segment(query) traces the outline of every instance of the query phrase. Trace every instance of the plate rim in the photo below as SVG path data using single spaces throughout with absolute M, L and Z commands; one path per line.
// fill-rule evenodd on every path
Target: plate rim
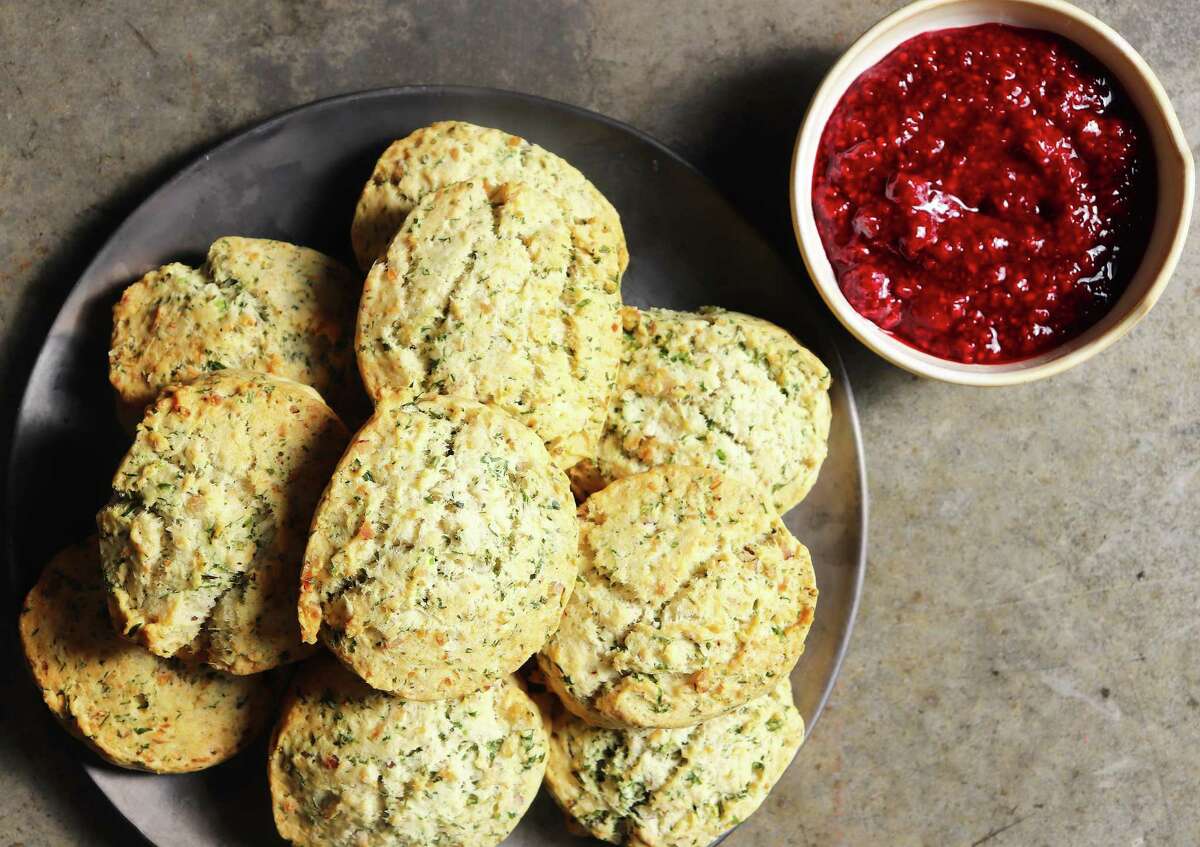
M 65 293 L 27 373 L 23 375 L 22 395 L 15 409 L 4 467 L 3 510 L 6 586 L 19 604 L 22 588 L 11 511 L 17 496 L 15 470 L 18 444 L 30 399 L 30 389 L 35 377 L 44 366 L 50 341 L 63 319 L 63 309 L 77 291 L 80 281 L 89 276 L 113 248 L 130 222 L 148 205 L 203 167 L 215 155 L 272 130 L 299 114 L 317 112 L 354 101 L 401 98 L 420 95 L 450 94 L 521 101 L 544 108 L 570 113 L 589 121 L 601 123 L 640 140 L 702 181 L 722 205 L 761 239 L 768 252 L 777 259 L 800 286 L 803 276 L 779 254 L 774 245 L 740 212 L 710 178 L 686 158 L 650 134 L 626 122 L 574 104 L 547 97 L 488 86 L 448 84 L 411 84 L 364 89 L 327 96 L 287 108 L 234 130 L 186 162 L 142 198 L 110 232 Z M 835 654 L 830 675 L 806 728 L 806 742 L 822 715 L 841 674 L 858 618 L 868 562 L 869 520 L 870 509 L 866 454 L 857 406 L 841 352 L 830 330 L 815 320 L 811 324 L 833 359 L 829 364 L 846 397 L 851 438 L 857 458 L 857 487 L 860 509 L 856 563 L 852 579 L 846 628 Z M 80 756 L 77 761 L 112 809 L 135 830 L 144 843 L 151 843 L 136 825 L 126 817 L 96 781 L 86 758 Z

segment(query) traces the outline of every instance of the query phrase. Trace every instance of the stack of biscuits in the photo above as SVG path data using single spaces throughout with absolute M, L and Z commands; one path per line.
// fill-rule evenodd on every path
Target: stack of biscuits
M 96 522 L 99 535 L 58 555 L 29 595 L 20 620 L 25 654 L 48 705 L 70 730 L 116 765 L 164 773 L 204 769 L 235 755 L 274 717 L 269 754 L 270 796 L 279 834 L 296 845 L 497 845 L 514 829 L 543 782 L 577 830 L 618 844 L 701 847 L 754 811 L 786 768 L 805 734 L 788 682 L 813 618 L 817 594 L 809 553 L 780 520 L 812 488 L 824 457 L 830 422 L 829 370 L 786 331 L 760 319 L 712 308 L 693 313 L 622 306 L 620 289 L 629 256 L 617 211 L 583 175 L 557 155 L 499 130 L 446 121 L 418 130 L 385 150 L 359 200 L 350 236 L 363 276 L 312 250 L 269 240 L 229 237 L 214 242 L 202 267 L 168 264 L 130 285 L 116 306 L 109 365 L 121 415 L 140 422 Z M 374 411 L 353 435 L 344 424 L 365 393 Z M 278 707 L 280 675 L 292 678 Z

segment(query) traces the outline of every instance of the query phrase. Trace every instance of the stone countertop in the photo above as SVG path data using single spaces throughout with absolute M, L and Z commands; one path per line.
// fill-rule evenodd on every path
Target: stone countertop
M 828 708 L 788 779 L 803 802 L 786 808 L 779 793 L 726 843 L 738 847 L 797 845 L 1192 845 L 1200 843 L 1200 651 L 1197 647 L 1200 531 L 1200 239 L 1192 238 L 1175 279 L 1154 311 L 1129 337 L 1078 369 L 1038 384 L 986 392 L 921 381 L 887 365 L 841 334 L 865 432 L 872 501 L 870 564 L 856 636 Z M 0 352 L 1 444 L 38 344 L 60 303 L 93 252 L 140 199 L 190 158 L 235 130 L 283 109 L 336 93 L 403 83 L 467 83 L 532 92 L 594 109 L 646 130 L 697 163 L 802 272 L 791 234 L 785 185 L 793 135 L 818 78 L 857 34 L 899 4 L 893 0 L 754 0 L 750 2 L 432 2 L 206 3 L 189 12 L 153 13 L 149 3 L 0 2 Z M 6 699 L 0 706 L 0 837 L 4 845 L 131 844 L 137 838 L 89 784 L 13 660 L 0 673 Z M 1200 138 L 1200 7 L 1192 0 L 1084 0 L 1082 4 L 1121 31 L 1159 73 L 1191 138 Z M 17 601 L 11 597 L 5 630 L 10 640 Z

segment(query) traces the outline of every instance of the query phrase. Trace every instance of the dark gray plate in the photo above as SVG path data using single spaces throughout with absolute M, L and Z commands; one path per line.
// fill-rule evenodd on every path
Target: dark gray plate
M 833 420 L 828 456 L 816 488 L 785 520 L 812 552 L 821 591 L 816 620 L 793 678 L 798 704 L 811 730 L 828 696 L 848 642 L 863 577 L 867 521 L 864 461 L 855 408 L 841 358 L 818 322 L 826 318 L 803 284 L 698 172 L 659 143 L 630 127 L 581 109 L 529 96 L 468 87 L 409 87 L 338 97 L 293 110 L 241 133 L 187 167 L 147 199 L 113 234 L 69 294 L 37 359 L 16 421 L 8 483 L 9 560 L 14 588 L 24 592 L 56 549 L 92 531 L 92 516 L 106 498 L 109 477 L 129 441 L 115 422 L 105 366 L 111 307 L 122 288 L 151 268 L 175 259 L 200 259 L 215 237 L 230 234 L 278 238 L 349 259 L 348 231 L 355 200 L 378 155 L 390 141 L 435 120 L 455 118 L 505 129 L 559 153 L 585 172 L 620 210 L 632 259 L 623 287 L 626 303 L 684 308 L 715 304 L 759 315 L 789 328 L 830 366 L 834 375 Z M 165 777 L 120 771 L 82 753 L 83 765 L 108 798 L 149 840 L 163 847 L 276 844 L 265 780 L 262 744 L 225 765 L 201 774 Z M 506 845 L 577 845 L 544 795 Z M 776 790 L 789 792 L 787 779 Z

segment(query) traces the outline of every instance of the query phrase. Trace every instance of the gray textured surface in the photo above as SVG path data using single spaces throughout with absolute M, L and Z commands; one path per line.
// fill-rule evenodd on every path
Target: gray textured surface
M 922 382 L 890 367 L 845 340 L 867 441 L 873 498 L 871 567 L 855 642 L 828 710 L 788 779 L 804 802 L 784 809 L 778 795 L 727 843 L 740 847 L 791 845 L 1192 845 L 1200 843 L 1200 654 L 1198 635 L 1200 520 L 1200 302 L 1195 265 L 1200 245 L 1193 237 L 1176 278 L 1153 313 L 1131 336 L 1091 362 L 1047 383 L 988 392 Z M 98 244 L 141 197 L 187 159 L 248 122 L 324 95 L 389 84 L 435 82 L 495 85 L 563 99 L 629 121 L 674 146 L 709 173 L 746 214 L 792 256 L 785 184 L 792 135 L 818 77 L 855 35 L 897 3 L 832 0 L 758 0 L 742 3 L 349 3 L 210 3 L 189 12 L 180 4 L 24 2 L 2 0 L 0 8 L 0 387 L 3 438 L 32 355 L 65 292 Z M 10 662 L 0 672 L 5 698 L 0 707 L 0 843 L 128 845 L 134 839 L 75 768 L 70 753 Z M 1091 0 L 1081 3 L 1121 30 L 1159 72 L 1192 139 L 1200 137 L 1200 8 L 1191 0 Z

